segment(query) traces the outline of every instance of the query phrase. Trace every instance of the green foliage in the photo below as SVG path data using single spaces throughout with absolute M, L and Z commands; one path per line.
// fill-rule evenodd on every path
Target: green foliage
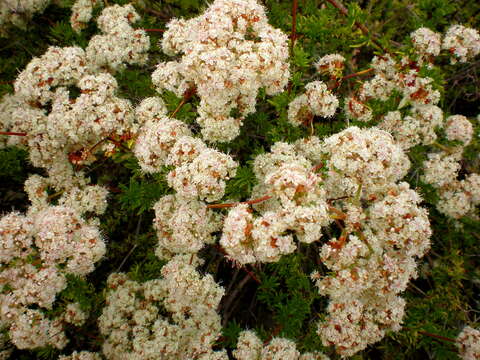
M 95 289 L 91 283 L 86 280 L 71 274 L 66 274 L 67 282 L 67 286 L 57 297 L 67 302 L 75 302 L 79 303 L 81 310 L 87 312 L 91 311 L 93 306 L 96 293 Z
M 167 193 L 169 188 L 165 180 L 160 178 L 158 175 L 153 179 L 144 178 L 138 179 L 131 177 L 128 184 L 121 184 L 119 185 L 121 192 L 118 196 L 118 200 L 124 210 L 128 211 L 130 213 L 134 212 L 138 215 L 142 214 L 142 213 L 151 209 L 155 201 Z

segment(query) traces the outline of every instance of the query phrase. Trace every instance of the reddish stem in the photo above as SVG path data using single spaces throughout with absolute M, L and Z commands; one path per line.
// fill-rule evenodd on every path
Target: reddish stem
M 196 90 L 195 88 L 190 88 L 185 92 L 183 97 L 181 101 L 177 107 L 174 111 L 169 117 L 173 118 L 178 112 L 185 103 L 195 94 Z
M 149 32 L 163 32 L 166 30 L 162 29 L 143 29 L 144 31 Z
M 296 32 L 297 18 L 298 0 L 293 0 L 292 7 L 292 24 L 291 37 L 290 35 L 291 41 L 291 49 L 293 53 L 293 50 L 296 38 Z
M 272 196 L 268 195 L 267 195 L 260 198 L 242 202 L 229 203 L 219 204 L 211 204 L 207 205 L 207 208 L 227 208 L 234 207 L 240 204 L 250 204 L 248 205 L 259 203 L 268 200 L 272 198 Z
M 0 132 L 0 135 L 15 136 L 27 136 L 27 133 L 13 132 Z
M 434 334 L 423 331 L 417 331 L 421 334 L 431 337 L 446 341 L 453 342 L 457 341 L 454 339 L 453 339 L 439 335 Z

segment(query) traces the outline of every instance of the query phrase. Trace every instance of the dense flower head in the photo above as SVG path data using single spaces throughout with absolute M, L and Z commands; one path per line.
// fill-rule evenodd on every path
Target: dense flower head
M 420 55 L 435 56 L 439 55 L 441 48 L 441 38 L 440 34 L 436 33 L 428 28 L 422 27 L 411 33 L 412 42 L 416 50 Z
M 347 118 L 354 120 L 365 122 L 372 120 L 372 111 L 368 105 L 358 99 L 354 96 L 347 97 L 345 100 L 344 110 Z
M 159 172 L 162 166 L 166 165 L 167 159 L 178 138 L 182 136 L 192 135 L 186 124 L 178 120 L 170 118 L 162 114 L 159 118 L 155 118 L 144 123 L 139 132 L 133 151 L 138 160 L 141 167 L 145 172 Z
M 375 192 L 384 190 L 386 186 L 404 177 L 410 166 L 410 162 L 399 146 L 394 141 L 390 134 L 377 128 L 361 129 L 357 127 L 350 127 L 324 140 L 323 151 L 328 159 L 328 172 L 324 183 L 331 196 L 337 196 L 353 195 L 361 187 L 363 196 Z
M 233 352 L 234 358 L 238 360 L 278 360 L 282 359 L 289 360 L 328 360 L 329 358 L 324 354 L 319 352 L 302 354 L 297 350 L 295 342 L 286 338 L 273 337 L 267 344 L 263 344 L 259 337 L 252 330 L 247 330 L 240 333 L 238 339 L 237 347 Z
M 320 58 L 314 65 L 318 72 L 330 75 L 330 76 L 335 78 L 341 76 L 344 68 L 345 59 L 342 55 L 338 54 L 329 54 Z
M 472 123 L 463 115 L 451 115 L 446 120 L 445 129 L 446 135 L 448 140 L 457 140 L 462 142 L 465 147 L 471 142 L 473 135 L 473 131 L 474 131 Z
M 295 125 L 299 125 L 312 120 L 313 116 L 332 117 L 335 113 L 339 103 L 337 98 L 328 89 L 326 84 L 320 81 L 309 82 L 305 87 L 305 93 L 298 96 L 289 104 L 288 113 L 288 121 Z
M 458 61 L 464 63 L 480 53 L 480 35 L 477 30 L 459 25 L 452 25 L 447 31 L 443 40 L 442 48 L 450 52 L 452 56 L 451 60 L 452 65 Z
M 130 25 L 141 19 L 131 4 L 122 6 L 115 4 L 104 9 L 97 20 L 98 26 L 103 33 L 102 35 L 96 35 L 91 38 L 86 50 L 86 55 L 93 68 L 106 68 L 115 71 L 125 68 L 125 64 L 145 64 L 150 44 L 149 38 L 144 30 L 135 29 Z
M 159 242 L 157 254 L 164 254 L 166 250 L 172 253 L 196 253 L 206 244 L 215 242 L 215 238 L 211 235 L 221 229 L 220 216 L 207 208 L 205 203 L 193 199 L 189 200 L 177 197 L 173 195 L 166 195 L 159 200 L 153 207 L 155 211 L 154 228 L 156 229 Z
M 286 86 L 289 75 L 287 36 L 268 24 L 264 8 L 254 0 L 242 1 L 215 0 L 203 14 L 190 20 L 174 19 L 168 23 L 162 42 L 163 51 L 170 55 L 181 54 L 180 60 L 160 64 L 152 76 L 153 83 L 161 93 L 165 89 L 175 92 L 180 97 L 189 89 L 193 89 L 200 98 L 200 104 L 197 110 L 199 114 L 197 121 L 200 125 L 205 139 L 212 141 L 228 141 L 238 136 L 240 127 L 245 116 L 254 112 L 257 93 L 260 88 L 265 88 L 267 94 L 272 95 L 278 93 Z M 235 109 L 239 115 L 234 117 L 230 115 Z
M 459 334 L 456 339 L 456 346 L 458 347 L 460 356 L 465 360 L 476 360 L 480 358 L 480 331 L 469 326 L 466 326 Z
M 160 357 L 164 359 L 197 358 L 201 355 L 207 355 L 206 359 L 227 359 L 225 352 L 216 353 L 212 349 L 213 342 L 220 336 L 221 325 L 219 315 L 215 312 L 224 293 L 223 288 L 217 285 L 211 275 L 202 276 L 182 257 L 174 257 L 162 269 L 162 278 L 151 280 L 141 284 L 131 280 L 124 274 L 111 274 L 107 283 L 108 291 L 104 310 L 99 320 L 100 331 L 106 339 L 103 345 L 103 354 L 110 359 L 156 359 Z M 164 316 L 165 311 L 170 315 Z
M 72 12 L 70 19 L 70 24 L 71 22 L 72 29 L 78 33 L 87 26 L 87 23 L 91 20 L 93 8 L 103 3 L 103 0 L 77 0 L 72 6 L 71 10 Z
M 58 316 L 54 318 L 46 318 L 42 309 L 52 309 L 58 294 L 67 287 L 67 274 L 83 276 L 93 271 L 95 263 L 99 261 L 105 253 L 105 245 L 98 229 L 81 218 L 75 209 L 62 206 L 50 206 L 46 205 L 23 215 L 13 212 L 0 218 L 0 260 L 1 264 L 0 279 L 2 286 L 0 298 L 0 320 L 8 326 L 8 332 L 12 342 L 20 349 L 29 349 L 51 345 L 58 348 L 63 348 L 67 342 L 63 327 L 64 320 L 79 326 L 84 320 L 86 315 L 74 304 L 67 304 L 63 313 L 57 311 Z M 35 306 L 35 310 L 30 309 Z

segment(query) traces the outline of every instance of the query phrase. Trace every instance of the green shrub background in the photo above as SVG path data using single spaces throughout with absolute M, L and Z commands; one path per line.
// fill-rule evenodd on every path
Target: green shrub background
M 346 17 L 324 0 L 298 0 L 297 37 L 291 56 L 291 89 L 270 99 L 261 93 L 257 105 L 257 112 L 249 117 L 235 142 L 217 145 L 219 150 L 230 153 L 241 164 L 236 175 L 228 184 L 224 201 L 247 200 L 256 181 L 252 171 L 252 161 L 257 154 L 267 151 L 277 141 L 291 142 L 307 135 L 310 129 L 292 127 L 286 120 L 287 104 L 303 90 L 303 85 L 319 77 L 312 65 L 321 56 L 335 52 L 347 57 L 347 74 L 367 68 L 372 56 L 382 52 L 373 42 L 372 37 L 390 51 L 404 53 L 409 52 L 408 37 L 411 32 L 422 25 L 440 33 L 456 22 L 480 30 L 480 2 L 473 0 L 387 0 L 343 1 L 350 13 Z M 438 213 L 433 206 L 436 200 L 435 190 L 419 180 L 421 174 L 418 166 L 426 157 L 427 147 L 417 146 L 409 154 L 413 165 L 406 180 L 421 193 L 429 210 L 433 230 L 432 249 L 419 263 L 419 278 L 412 281 L 404 294 L 407 304 L 404 328 L 399 332 L 389 334 L 380 342 L 355 355 L 353 359 L 456 359 L 456 349 L 453 343 L 430 335 L 455 338 L 463 326 L 480 327 L 480 221 L 469 218 L 453 221 Z M 96 322 L 104 304 L 106 279 L 111 272 L 127 271 L 134 280 L 143 281 L 158 277 L 163 263 L 152 253 L 157 241 L 152 225 L 154 216 L 151 205 L 162 196 L 172 192 L 165 182 L 165 174 L 147 175 L 142 173 L 132 152 L 123 150 L 112 157 L 100 159 L 85 169 L 92 181 L 110 188 L 109 207 L 101 219 L 101 227 L 107 243 L 107 256 L 86 279 L 69 278 L 69 286 L 57 298 L 58 304 L 70 300 L 78 301 L 92 315 L 83 327 L 66 329 L 71 342 L 62 351 L 46 348 L 30 351 L 14 351 L 12 359 L 55 359 L 74 350 L 100 351 L 102 340 Z M 324 348 L 316 332 L 316 322 L 323 317 L 328 298 L 319 296 L 308 276 L 315 269 L 323 271 L 318 257 L 321 242 L 309 245 L 301 244 L 297 252 L 283 258 L 277 263 L 236 268 L 223 255 L 218 247 L 210 246 L 200 251 L 205 263 L 199 271 L 211 273 L 227 291 L 220 310 L 224 323 L 223 335 L 215 346 L 233 350 L 240 329 L 255 329 L 264 341 L 276 335 L 294 339 L 300 351 L 322 350 L 334 359 L 338 358 L 331 348 Z M 72 30 L 69 23 L 71 0 L 63 0 L 34 17 L 26 30 L 12 29 L 7 38 L 0 38 L 0 96 L 13 92 L 13 80 L 33 57 L 42 55 L 49 46 L 86 46 L 89 39 L 97 31 L 94 21 L 79 35 Z M 480 111 L 480 58 L 466 64 L 449 65 L 449 59 L 440 57 L 441 69 L 430 72 L 437 87 L 443 90 L 441 106 L 446 115 L 462 114 L 477 122 L 474 140 L 467 150 L 462 172 L 479 172 L 479 140 L 477 115 Z M 43 172 L 29 164 L 27 151 L 17 148 L 0 149 L 0 205 L 2 214 L 13 210 L 24 211 L 29 205 L 22 185 L 30 174 Z M 167 59 L 157 44 L 162 32 L 149 32 L 152 44 L 148 63 L 143 67 L 131 66 L 115 75 L 119 83 L 119 96 L 130 99 L 135 105 L 146 97 L 155 95 L 150 76 L 158 62 Z M 149 29 L 163 29 L 171 17 L 194 17 L 207 7 L 206 1 L 188 0 L 140 1 L 134 3 L 142 18 L 134 27 Z M 271 24 L 290 34 L 292 26 L 292 1 L 265 0 Z M 323 138 L 347 127 L 343 113 L 338 112 L 332 120 L 314 121 L 315 134 Z M 193 125 L 196 116 L 195 107 L 199 100 L 195 98 L 178 111 L 177 118 Z M 166 93 L 164 100 L 172 112 L 182 100 Z M 342 85 L 338 92 L 345 95 L 355 87 L 357 78 Z M 366 36 L 354 26 L 355 21 L 365 24 L 372 35 Z M 382 114 L 392 104 L 386 103 L 374 107 L 374 115 Z M 109 4 L 127 4 L 127 0 L 108 0 Z

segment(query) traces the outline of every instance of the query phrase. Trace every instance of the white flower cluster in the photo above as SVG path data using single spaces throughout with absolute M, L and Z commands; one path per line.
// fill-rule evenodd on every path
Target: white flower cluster
M 412 42 L 414 46 L 416 51 L 421 55 L 429 57 L 432 56 L 438 56 L 440 52 L 442 44 L 441 39 L 441 35 L 425 27 L 422 27 L 411 33 Z
M 163 51 L 169 55 L 181 55 L 179 61 L 160 63 L 151 78 L 158 91 L 169 90 L 175 92 L 177 96 L 183 96 L 187 90 L 195 89 L 196 93 L 200 98 L 197 121 L 202 128 L 202 133 L 205 139 L 211 141 L 229 141 L 238 136 L 240 127 L 245 116 L 255 111 L 256 96 L 260 88 L 264 87 L 268 95 L 279 93 L 286 86 L 289 77 L 288 52 L 288 40 L 285 34 L 269 25 L 264 8 L 254 0 L 215 0 L 202 15 L 188 20 L 174 19 L 168 23 L 162 42 Z M 232 112 L 237 112 L 238 116 L 232 116 Z
M 372 79 L 365 81 L 357 92 L 346 99 L 344 108 L 347 118 L 364 122 L 372 120 L 372 113 L 368 103 L 371 100 L 387 101 L 394 92 L 400 93 L 403 96 L 398 106 L 399 110 L 409 104 L 412 105 L 412 117 L 406 126 L 407 130 L 402 130 L 403 126 L 395 127 L 390 123 L 385 124 L 385 128 L 391 127 L 402 134 L 402 132 L 408 135 L 419 127 L 424 131 L 428 128 L 434 128 L 438 123 L 440 117 L 436 113 L 438 108 L 434 107 L 440 99 L 440 92 L 432 86 L 433 79 L 426 77 L 421 77 L 419 73 L 419 67 L 412 62 L 407 58 L 403 58 L 399 64 L 388 54 L 383 56 L 375 56 L 372 61 L 371 65 L 374 70 L 375 75 Z M 422 117 L 423 113 L 434 113 L 426 115 Z
M 437 137 L 435 130 L 444 126 L 443 121 L 443 112 L 437 105 L 423 105 L 421 106 L 416 106 L 410 109 L 410 115 L 402 117 L 401 111 L 391 111 L 384 115 L 378 127 L 391 133 L 394 137 L 397 143 L 405 150 L 407 150 L 414 146 L 421 144 L 426 145 L 430 145 L 436 141 Z
M 288 121 L 294 125 L 307 124 L 312 121 L 314 116 L 331 117 L 334 115 L 338 106 L 339 102 L 336 96 L 331 93 L 326 84 L 320 81 L 309 82 L 305 87 L 305 93 L 298 96 L 289 104 L 288 111 Z
M 447 118 L 445 126 L 446 136 L 448 140 L 453 141 L 459 141 L 463 143 L 463 146 L 467 146 L 471 142 L 473 135 L 474 130 L 472 124 L 465 116 L 461 115 L 452 115 Z
M 76 0 L 71 9 L 72 13 L 70 20 L 71 25 L 74 31 L 78 33 L 87 26 L 87 23 L 91 20 L 93 8 L 102 4 L 103 4 L 103 0 Z
M 159 242 L 156 255 L 161 258 L 168 257 L 168 254 L 183 253 L 196 253 L 206 244 L 211 244 L 215 242 L 216 238 L 213 233 L 221 230 L 221 219 L 220 215 L 207 208 L 206 203 L 196 200 L 189 200 L 173 195 L 166 195 L 159 200 L 153 207 L 155 211 L 154 228 L 156 229 Z
M 87 164 L 96 159 L 91 151 L 98 151 L 102 148 L 97 145 L 109 137 L 121 137 L 135 131 L 133 112 L 129 101 L 115 96 L 117 85 L 115 78 L 107 72 L 101 72 L 102 68 L 111 69 L 118 69 L 125 63 L 142 63 L 145 59 L 145 52 L 148 48 L 148 37 L 142 32 L 134 31 L 130 26 L 130 22 L 137 20 L 138 16 L 131 5 L 121 7 L 117 5 L 105 8 L 98 20 L 99 26 L 106 35 L 99 35 L 91 39 L 86 51 L 78 47 L 50 47 L 44 55 L 38 58 L 34 58 L 20 74 L 14 84 L 15 94 L 4 98 L 0 106 L 6 113 L 0 119 L 2 128 L 6 131 L 26 133 L 25 137 L 16 141 L 29 147 L 31 159 L 34 165 L 49 169 L 57 163 Z M 81 92 L 77 97 L 67 88 L 75 86 Z
M 349 127 L 343 131 L 333 135 L 324 140 L 321 150 L 328 158 L 328 171 L 325 180 L 325 186 L 330 197 L 354 196 L 359 191 L 362 198 L 368 198 L 371 194 L 385 192 L 390 185 L 403 178 L 410 167 L 410 161 L 399 146 L 395 143 L 393 138 L 389 133 L 374 127 L 366 129 L 361 129 L 357 127 Z
M 428 159 L 423 164 L 423 171 L 422 180 L 426 183 L 433 185 L 435 187 L 440 198 L 436 205 L 438 210 L 442 213 L 450 217 L 457 219 L 466 215 L 474 215 L 476 206 L 480 204 L 480 175 L 473 173 L 467 174 L 464 179 L 458 180 L 459 172 L 461 168 L 460 162 L 462 159 L 463 148 L 471 142 L 473 135 L 473 125 L 467 118 L 461 115 L 452 115 L 446 119 L 445 133 L 448 140 L 461 142 L 460 146 L 447 148 L 436 153 L 432 153 L 428 154 Z
M 463 360 L 476 360 L 480 359 L 480 331 L 467 326 L 461 331 L 456 340 L 456 344 L 459 350 L 459 354 Z
M 176 256 L 162 268 L 162 278 L 151 280 L 141 284 L 128 279 L 126 275 L 117 273 L 110 275 L 107 284 L 108 291 L 106 301 L 107 305 L 99 319 L 100 331 L 106 339 L 103 345 L 103 354 L 110 360 L 140 359 L 144 360 L 155 359 L 220 359 L 224 360 L 228 359 L 226 352 L 213 352 L 212 347 L 213 343 L 221 334 L 221 322 L 216 310 L 225 290 L 216 284 L 211 275 L 201 276 L 185 258 Z
M 2 0 L 0 3 L 0 36 L 7 36 L 7 30 L 10 26 L 14 26 L 25 29 L 27 21 L 36 13 L 40 13 L 44 11 L 46 7 L 50 4 L 51 0 Z
M 86 351 L 82 351 L 80 352 L 74 351 L 71 355 L 65 356 L 67 355 L 60 355 L 58 359 L 59 360 L 101 360 L 101 358 L 99 354 Z
M 330 297 L 327 319 L 319 324 L 318 332 L 325 346 L 335 345 L 338 353 L 349 357 L 369 344 L 380 340 L 388 330 L 399 330 L 404 312 L 405 301 L 397 295 L 406 289 L 409 280 L 416 275 L 415 258 L 423 256 L 430 246 L 429 239 L 431 232 L 427 211 L 419 207 L 420 196 L 405 183 L 398 183 L 405 175 L 411 163 L 389 133 L 375 128 L 365 129 L 351 127 L 322 141 L 308 142 L 309 157 L 325 160 L 327 166 L 323 188 L 328 195 L 336 199 L 332 204 L 335 210 L 332 215 L 343 222 L 344 228 L 340 237 L 331 239 L 323 245 L 320 254 L 322 261 L 332 273 L 322 277 L 317 271 L 312 274 L 320 293 Z
M 147 52 L 150 46 L 149 38 L 145 31 L 140 29 L 135 30 L 131 25 L 141 18 L 135 11 L 134 7 L 130 4 L 123 6 L 115 5 L 105 8 L 97 20 L 98 26 L 103 33 L 102 35 L 96 35 L 92 37 L 86 49 L 86 53 L 92 65 L 96 68 L 104 68 L 116 71 L 125 67 L 125 64 L 145 64 L 147 59 Z
M 237 348 L 233 352 L 234 358 L 238 360 L 330 360 L 327 356 L 319 352 L 301 354 L 297 349 L 295 343 L 289 339 L 276 337 L 272 339 L 265 346 L 253 331 L 246 330 L 240 333 L 238 339 Z
M 372 120 L 372 111 L 370 107 L 364 102 L 363 102 L 355 96 L 353 95 L 345 99 L 344 109 L 347 120 L 350 119 L 365 122 Z
M 178 196 L 187 199 L 201 199 L 209 202 L 218 200 L 223 197 L 227 180 L 235 175 L 237 164 L 230 156 L 208 147 L 204 142 L 197 138 L 193 138 L 191 133 L 186 124 L 180 121 L 166 116 L 166 109 L 161 98 L 147 98 L 139 105 L 136 111 L 137 118 L 142 125 L 133 151 L 144 171 L 149 172 L 159 172 L 162 166 L 169 165 L 176 167 L 168 173 L 167 179 L 170 186 L 176 191 Z
M 333 78 L 337 78 L 341 76 L 343 72 L 345 59 L 342 55 L 338 54 L 329 54 L 320 58 L 314 65 L 318 72 L 322 74 L 326 74 L 331 76 Z
M 74 274 L 82 277 L 93 271 L 95 263 L 101 259 L 105 253 L 105 244 L 97 227 L 81 218 L 79 213 L 72 209 L 64 206 L 48 206 L 24 215 L 14 212 L 0 218 L 0 262 L 2 266 L 0 277 L 2 288 L 11 290 L 0 295 L 0 320 L 8 325 L 10 339 L 17 348 L 28 349 L 50 345 L 63 349 L 67 342 L 63 329 L 63 321 L 78 325 L 84 322 L 86 316 L 76 304 L 68 304 L 64 314 L 54 319 L 47 319 L 41 309 L 52 309 L 57 294 L 67 286 L 66 274 Z
M 459 25 L 453 25 L 447 30 L 442 44 L 442 48 L 450 52 L 452 56 L 451 63 L 454 64 L 458 61 L 464 63 L 480 53 L 480 35 L 477 30 Z
M 220 243 L 230 258 L 241 264 L 256 262 L 277 262 L 282 255 L 293 252 L 296 248 L 293 237 L 294 233 L 298 241 L 309 243 L 316 241 L 322 236 L 322 228 L 328 225 L 332 221 L 329 216 L 324 190 L 320 186 L 321 178 L 319 174 L 315 173 L 313 164 L 303 156 L 297 153 L 295 146 L 284 143 L 276 143 L 268 154 L 259 155 L 255 160 L 254 171 L 259 183 L 256 192 L 273 197 L 269 207 L 265 212 L 259 207 L 262 216 L 255 217 L 247 204 L 240 204 L 230 210 L 224 222 L 222 235 Z

